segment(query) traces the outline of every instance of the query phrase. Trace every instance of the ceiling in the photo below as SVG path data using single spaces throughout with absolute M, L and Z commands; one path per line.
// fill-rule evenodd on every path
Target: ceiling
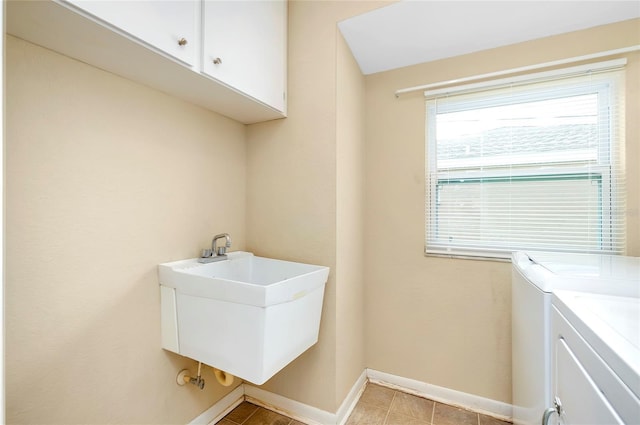
M 575 0 L 567 1 L 538 1 L 504 0 L 500 1 L 420 0 L 404 0 L 340 22 L 339 27 L 363 74 L 370 74 L 525 41 L 640 17 L 640 0 L 614 1 Z

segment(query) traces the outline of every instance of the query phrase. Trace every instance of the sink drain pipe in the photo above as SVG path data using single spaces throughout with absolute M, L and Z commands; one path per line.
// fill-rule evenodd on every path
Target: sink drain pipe
M 234 381 L 234 375 L 225 372 L 218 369 L 214 368 L 214 374 L 218 382 L 222 385 L 226 387 L 232 385 Z
M 192 384 L 203 390 L 205 385 L 205 381 L 201 374 L 201 368 L 202 364 L 200 361 L 198 364 L 198 372 L 196 377 L 189 376 L 189 371 L 186 369 L 181 370 L 178 375 L 176 379 L 177 383 L 182 386 L 188 383 Z M 220 384 L 224 386 L 228 386 L 232 385 L 235 379 L 234 375 L 215 368 L 213 368 L 216 379 Z

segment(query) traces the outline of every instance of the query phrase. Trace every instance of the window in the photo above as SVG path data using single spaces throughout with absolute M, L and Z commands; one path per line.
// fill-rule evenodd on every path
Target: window
M 570 69 L 434 91 L 425 93 L 427 105 L 426 152 L 426 254 L 497 258 L 508 258 L 513 250 L 541 250 L 592 253 L 622 253 L 624 249 L 624 188 L 622 151 L 623 133 L 623 95 L 621 60 Z

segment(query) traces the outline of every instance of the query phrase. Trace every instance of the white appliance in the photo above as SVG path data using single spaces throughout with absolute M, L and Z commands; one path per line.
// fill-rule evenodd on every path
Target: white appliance
M 605 424 L 640 424 L 640 267 L 635 282 L 636 293 L 625 296 L 618 296 L 559 290 L 553 293 L 552 310 L 552 334 L 555 340 L 554 345 L 553 372 L 554 406 L 548 410 L 542 425 L 560 423 L 564 425 Z
M 540 424 L 545 409 L 553 405 L 552 396 L 552 345 L 554 340 L 551 333 L 551 307 L 553 291 L 560 289 L 582 291 L 612 295 L 624 295 L 637 290 L 638 271 L 640 267 L 640 258 L 618 256 L 540 252 L 515 252 L 512 256 L 512 390 L 513 420 L 516 425 Z

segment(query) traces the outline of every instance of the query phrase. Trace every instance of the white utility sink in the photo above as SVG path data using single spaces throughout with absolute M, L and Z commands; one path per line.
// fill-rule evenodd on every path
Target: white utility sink
M 225 260 L 202 264 L 196 258 L 159 264 L 159 280 L 161 288 L 162 332 L 162 346 L 166 349 L 202 362 L 256 384 L 262 384 L 303 352 L 317 342 L 325 283 L 329 273 L 328 267 L 257 257 L 248 252 L 230 252 Z

